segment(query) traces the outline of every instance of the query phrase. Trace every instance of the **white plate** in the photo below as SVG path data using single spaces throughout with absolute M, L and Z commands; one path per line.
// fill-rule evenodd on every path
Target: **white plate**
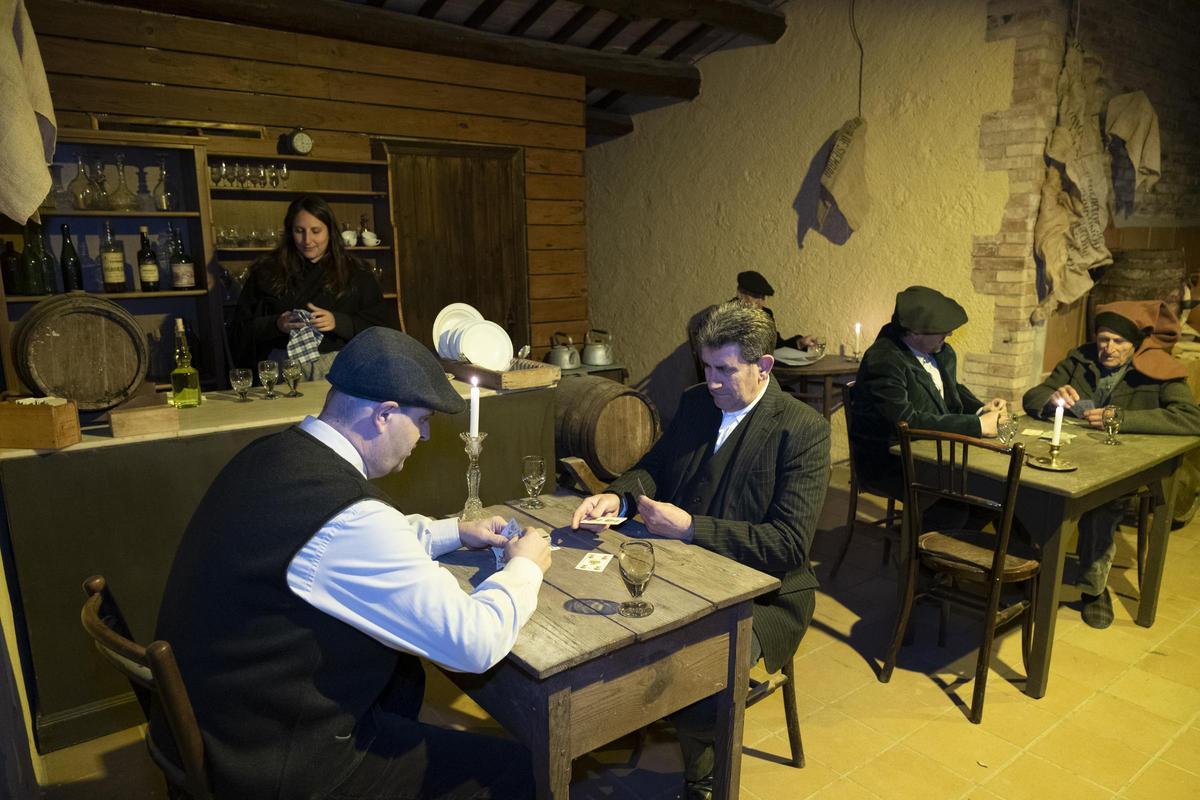
M 494 371 L 507 370 L 511 363 L 514 352 L 511 340 L 506 331 L 496 323 L 488 321 L 478 321 L 465 328 L 459 340 L 459 350 L 461 357 L 473 363 Z
M 471 322 L 484 320 L 483 315 L 471 305 L 464 303 L 451 303 L 442 309 L 436 316 L 432 331 L 432 338 L 439 354 L 445 358 L 458 358 L 443 348 L 449 343 L 443 339 L 443 335 L 453 328 L 464 326 Z
M 777 361 L 783 364 L 793 366 L 805 366 L 814 363 L 823 356 L 823 352 L 799 349 L 785 346 L 779 348 L 774 351 L 774 355 Z

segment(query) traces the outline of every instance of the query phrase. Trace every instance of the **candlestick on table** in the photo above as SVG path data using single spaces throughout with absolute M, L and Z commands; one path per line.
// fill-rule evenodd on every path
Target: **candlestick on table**
M 1051 444 L 1057 448 L 1060 444 L 1062 427 L 1063 423 L 1064 409 L 1064 401 L 1059 399 L 1056 403 L 1054 422 Z
M 855 342 L 853 351 L 855 360 L 857 360 L 861 351 L 860 346 L 861 324 L 859 321 L 854 324 Z
M 479 431 L 479 413 L 480 391 L 478 387 L 478 378 L 471 378 L 472 385 L 470 389 L 469 400 L 470 404 L 469 431 L 470 436 L 474 437 L 478 435 Z

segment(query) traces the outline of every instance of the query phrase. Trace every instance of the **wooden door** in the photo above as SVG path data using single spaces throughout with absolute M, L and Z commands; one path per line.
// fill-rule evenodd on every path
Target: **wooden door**
M 500 324 L 511 335 L 515 349 L 530 341 L 528 284 L 526 254 L 523 156 L 520 148 L 478 146 L 431 142 L 387 142 L 391 193 L 399 259 L 399 285 L 400 305 L 405 331 L 432 348 L 432 327 L 438 311 L 451 302 L 466 302 L 478 309 L 486 319 Z

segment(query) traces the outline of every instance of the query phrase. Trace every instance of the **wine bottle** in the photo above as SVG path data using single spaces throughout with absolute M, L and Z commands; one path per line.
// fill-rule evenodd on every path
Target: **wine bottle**
M 142 290 L 148 292 L 158 291 L 160 287 L 160 274 L 157 254 L 150 243 L 147 226 L 140 226 L 140 248 L 137 256 L 139 273 Z
M 83 290 L 83 279 L 81 262 L 72 241 L 69 225 L 62 223 L 61 228 L 63 240 L 60 263 L 64 292 Z
M 48 230 L 42 225 L 41 232 L 41 250 L 43 262 L 43 270 L 45 285 L 47 292 L 52 294 L 57 292 L 57 279 L 58 265 L 55 260 L 49 238 Z
M 171 267 L 173 288 L 179 290 L 192 289 L 196 288 L 194 263 L 189 255 L 185 252 L 179 232 L 177 229 L 174 233 L 173 251 L 171 257 Z
M 100 250 L 103 286 L 105 292 L 113 293 L 126 292 L 124 255 L 123 250 L 113 235 L 110 222 L 106 220 L 103 227 Z
M 185 408 L 199 406 L 202 400 L 198 372 L 192 365 L 192 360 L 183 320 L 176 317 L 175 324 L 175 369 L 171 372 L 172 402 L 177 408 Z
M 21 255 L 16 251 L 12 241 L 5 241 L 5 251 L 0 256 L 0 274 L 2 274 L 4 290 L 7 295 L 18 294 L 18 275 L 20 267 Z
M 21 264 L 19 272 L 18 293 L 28 295 L 41 295 L 46 293 L 44 262 L 41 250 L 40 224 L 30 221 L 24 227 L 25 244 L 21 257 Z

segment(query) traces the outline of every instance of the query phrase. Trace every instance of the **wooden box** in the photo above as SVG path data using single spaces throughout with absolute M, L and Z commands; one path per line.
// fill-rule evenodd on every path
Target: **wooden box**
M 559 367 L 546 363 L 518 358 L 512 361 L 509 370 L 495 371 L 467 362 L 443 360 L 444 368 L 458 379 L 469 383 L 472 378 L 477 378 L 479 386 L 499 390 L 511 390 L 555 386 L 561 378 L 561 371 Z
M 179 409 L 167 404 L 149 405 L 150 406 L 117 408 L 109 413 L 113 438 L 154 433 L 174 433 L 180 431 Z
M 81 441 L 80 421 L 75 401 L 68 401 L 58 405 L 24 405 L 11 402 L 0 402 L 0 447 L 27 449 L 59 449 Z

